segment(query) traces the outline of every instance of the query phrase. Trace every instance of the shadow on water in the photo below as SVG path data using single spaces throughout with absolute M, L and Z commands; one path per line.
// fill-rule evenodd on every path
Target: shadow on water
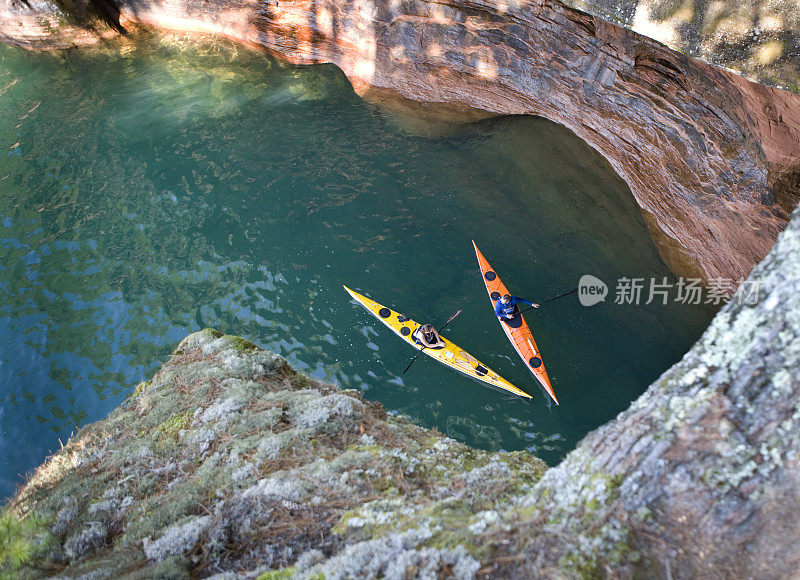
M 21 473 L 36 465 L 77 426 L 102 417 L 154 372 L 184 335 L 207 326 L 243 336 L 283 355 L 302 372 L 347 387 L 457 439 L 487 449 L 529 449 L 553 464 L 588 431 L 613 417 L 688 349 L 710 319 L 711 309 L 677 304 L 614 305 L 611 300 L 588 309 L 566 297 L 527 315 L 562 406 L 552 410 L 493 318 L 470 242 L 474 238 L 513 293 L 537 301 L 574 287 L 582 274 L 592 273 L 612 286 L 622 275 L 673 279 L 660 260 L 629 191 L 604 160 L 565 129 L 538 118 L 504 118 L 472 124 L 445 138 L 425 139 L 402 134 L 357 98 L 341 71 L 331 66 L 297 68 L 222 42 L 191 44 L 152 41 L 71 56 L 71 67 L 51 56 L 0 48 L 0 87 L 14 82 L 4 94 L 0 136 L 6 150 L 0 182 L 0 400 L 0 456 L 6 458 L 0 473 L 0 495 L 10 494 Z M 448 327 L 446 335 L 535 398 L 533 405 L 495 393 L 427 359 L 400 376 L 413 352 L 346 296 L 343 283 L 417 319 L 444 320 L 459 308 L 464 313 Z

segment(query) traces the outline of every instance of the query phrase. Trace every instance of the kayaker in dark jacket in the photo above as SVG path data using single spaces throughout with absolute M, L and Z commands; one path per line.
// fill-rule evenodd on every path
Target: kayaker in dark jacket
M 416 342 L 428 348 L 435 348 L 433 349 L 443 348 L 445 345 L 435 328 L 430 324 L 423 324 L 415 330 L 413 336 Z
M 517 304 L 521 303 L 529 305 L 537 309 L 540 305 L 518 297 L 505 294 L 496 302 L 495 309 L 496 316 L 502 320 L 512 320 L 519 312 Z

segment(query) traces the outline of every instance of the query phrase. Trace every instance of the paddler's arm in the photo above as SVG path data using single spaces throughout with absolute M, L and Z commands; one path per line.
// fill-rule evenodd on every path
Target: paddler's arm
M 531 306 L 534 308 L 539 308 L 540 305 L 537 303 L 532 303 L 532 302 L 525 299 L 520 298 L 512 296 L 511 304 L 516 304 L 521 303 L 526 304 Z

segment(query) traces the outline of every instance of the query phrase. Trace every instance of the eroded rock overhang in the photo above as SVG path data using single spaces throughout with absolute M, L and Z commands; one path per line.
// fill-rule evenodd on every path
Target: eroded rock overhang
M 361 96 L 372 100 L 403 99 L 442 107 L 452 119 L 473 119 L 476 113 L 540 115 L 565 125 L 602 154 L 630 186 L 665 262 L 679 276 L 741 280 L 769 250 L 798 200 L 797 184 L 800 180 L 800 95 L 756 84 L 673 51 L 658 42 L 553 1 L 428 1 L 252 0 L 165 2 L 126 0 L 120 4 L 121 22 L 225 35 L 300 64 L 331 62 L 341 67 Z M 8 38 L 8 26 L 1 31 Z

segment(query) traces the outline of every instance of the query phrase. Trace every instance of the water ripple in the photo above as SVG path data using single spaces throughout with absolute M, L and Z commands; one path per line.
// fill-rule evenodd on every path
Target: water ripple
M 563 406 L 551 413 L 538 397 L 533 407 L 490 390 L 424 358 L 400 376 L 414 352 L 347 297 L 340 285 L 347 283 L 416 318 L 443 322 L 458 308 L 465 313 L 448 328 L 447 335 L 521 387 L 533 390 L 532 379 L 492 318 L 469 241 L 476 238 L 515 291 L 537 299 L 561 292 L 588 270 L 602 277 L 667 274 L 627 188 L 604 161 L 566 130 L 539 119 L 505 119 L 473 125 L 448 138 L 428 140 L 399 133 L 356 97 L 340 70 L 330 66 L 292 67 L 223 42 L 191 45 L 176 41 L 133 41 L 120 48 L 107 47 L 60 57 L 0 47 L 0 75 L 15 81 L 4 83 L 0 138 L 9 147 L 0 178 L 0 358 L 0 497 L 78 426 L 102 417 L 166 360 L 175 344 L 190 332 L 212 325 L 282 354 L 301 372 L 354 389 L 453 437 L 487 449 L 530 449 L 555 462 L 585 433 L 616 414 L 694 341 L 711 313 L 700 309 L 585 310 L 566 301 L 537 313 L 532 320 Z

